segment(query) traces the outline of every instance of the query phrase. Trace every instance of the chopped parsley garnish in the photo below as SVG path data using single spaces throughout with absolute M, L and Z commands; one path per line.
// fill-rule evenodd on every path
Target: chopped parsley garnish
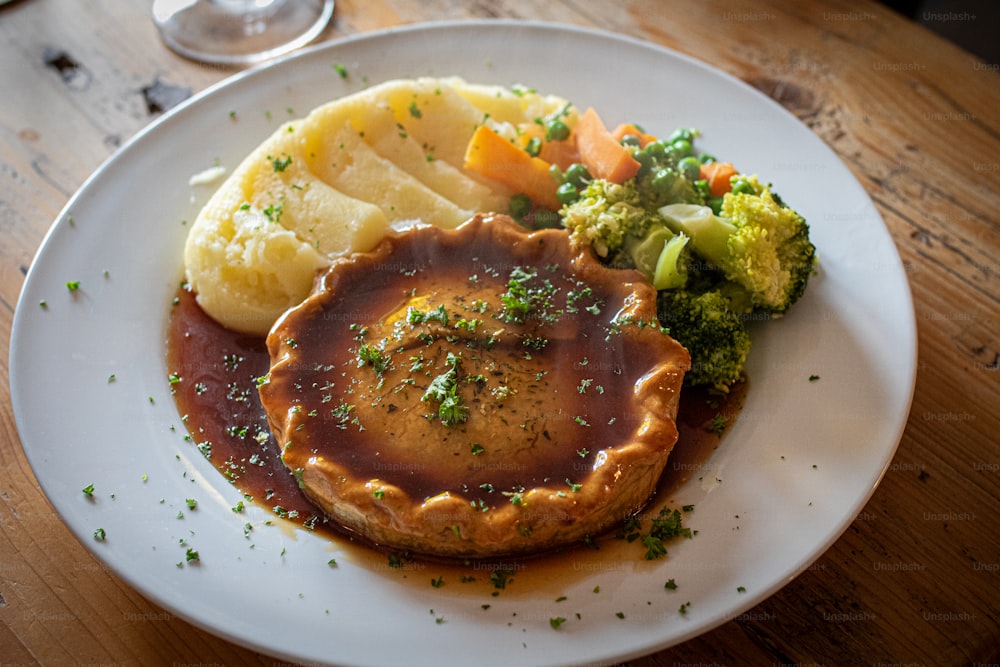
M 292 161 L 291 156 L 286 155 L 284 159 L 268 156 L 271 161 L 274 172 L 282 172 L 286 170 L 290 165 Z
M 525 503 L 523 496 L 525 490 L 522 486 L 514 491 L 510 492 L 502 492 L 502 494 L 510 499 L 511 504 L 516 505 L 521 505 Z
M 646 560 L 655 560 L 667 554 L 666 542 L 678 537 L 692 538 L 693 534 L 691 530 L 682 525 L 682 515 L 680 510 L 663 507 L 651 521 L 650 529 L 644 533 L 641 522 L 638 517 L 630 517 L 618 532 L 616 536 L 629 542 L 638 541 L 646 548 L 645 556 Z M 683 511 L 688 512 L 692 510 L 694 506 L 686 505 Z
M 667 550 L 662 541 L 662 539 L 650 534 L 648 534 L 642 537 L 642 543 L 647 549 L 645 556 L 646 560 L 655 560 L 667 554 Z
M 524 323 L 533 312 L 550 305 L 549 300 L 556 290 L 549 281 L 545 280 L 540 288 L 530 285 L 537 278 L 537 270 L 516 267 L 511 271 L 507 291 L 501 295 L 501 302 L 504 308 L 500 318 L 509 323 Z
M 280 221 L 283 211 L 284 202 L 282 200 L 276 207 L 274 204 L 270 204 L 266 207 L 262 211 L 269 221 L 276 223 Z
M 709 430 L 713 433 L 720 435 L 726 430 L 726 419 L 720 412 L 712 417 L 709 427 Z
M 508 569 L 502 568 L 497 568 L 490 573 L 490 580 L 496 589 L 504 589 L 509 581 L 510 581 L 512 572 Z
M 456 394 L 454 387 L 441 403 L 438 411 L 438 415 L 442 422 L 447 426 L 452 427 L 467 420 L 469 410 L 467 406 L 463 405 L 461 397 Z
M 383 349 L 368 343 L 361 345 L 357 354 L 358 364 L 358 368 L 369 364 L 377 374 L 381 374 L 385 371 L 389 364 L 390 359 Z
M 421 399 L 424 402 L 438 402 L 439 406 L 436 415 L 446 426 L 453 427 L 467 420 L 469 409 L 464 405 L 461 396 L 457 393 L 459 357 L 449 352 L 446 361 L 450 368 L 433 379 Z

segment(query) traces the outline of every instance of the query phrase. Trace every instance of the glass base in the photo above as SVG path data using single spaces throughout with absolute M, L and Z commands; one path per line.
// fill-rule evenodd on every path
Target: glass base
M 179 55 L 204 63 L 230 65 L 246 65 L 261 62 L 284 54 L 306 45 L 317 37 L 331 21 L 335 0 L 153 0 L 153 20 L 165 44 Z

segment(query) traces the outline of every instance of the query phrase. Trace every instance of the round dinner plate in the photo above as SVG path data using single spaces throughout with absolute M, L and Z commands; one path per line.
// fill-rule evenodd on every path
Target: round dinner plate
M 894 455 L 909 411 L 916 368 L 915 322 L 909 288 L 897 251 L 874 205 L 850 172 L 821 140 L 773 101 L 733 77 L 658 46 L 598 31 L 540 23 L 480 21 L 420 24 L 347 38 L 312 48 L 267 66 L 235 75 L 165 114 L 107 160 L 71 199 L 43 241 L 29 272 L 15 313 L 10 350 L 11 395 L 23 447 L 43 490 L 74 535 L 116 574 L 164 609 L 225 638 L 282 659 L 350 665 L 582 665 L 624 660 L 668 647 L 742 615 L 801 573 L 841 535 L 867 502 Z M 440 576 L 434 564 L 392 564 L 328 536 L 289 526 L 258 504 L 233 512 L 242 496 L 187 439 L 169 390 L 165 340 L 171 300 L 182 277 L 182 248 L 188 228 L 212 187 L 190 183 L 191 176 L 217 165 L 232 169 L 281 123 L 318 105 L 386 79 L 456 75 L 473 82 L 528 86 L 597 109 L 609 125 L 629 120 L 662 135 L 684 126 L 701 130 L 700 148 L 772 183 L 783 199 L 807 218 L 821 261 L 807 293 L 785 318 L 754 326 L 746 406 L 719 446 L 672 494 L 671 504 L 695 506 L 684 520 L 697 534 L 669 544 L 668 556 L 652 562 L 619 548 L 509 564 L 514 576 L 507 587 Z

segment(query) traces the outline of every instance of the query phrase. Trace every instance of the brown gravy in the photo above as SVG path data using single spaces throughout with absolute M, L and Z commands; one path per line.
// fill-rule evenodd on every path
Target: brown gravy
M 263 338 L 234 332 L 216 323 L 198 306 L 194 294 L 183 288 L 178 291 L 169 324 L 167 347 L 168 369 L 175 402 L 194 445 L 198 446 L 222 475 L 249 499 L 271 509 L 275 515 L 307 528 L 326 531 L 331 539 L 356 540 L 338 532 L 303 495 L 294 477 L 281 461 L 277 445 L 269 430 L 257 390 L 257 378 L 268 372 L 270 361 Z M 682 395 L 677 422 L 679 437 L 660 482 L 655 501 L 669 498 L 672 491 L 689 478 L 699 476 L 705 462 L 720 442 L 719 416 L 727 428 L 736 419 L 745 397 L 746 383 L 739 383 L 725 397 L 686 387 Z

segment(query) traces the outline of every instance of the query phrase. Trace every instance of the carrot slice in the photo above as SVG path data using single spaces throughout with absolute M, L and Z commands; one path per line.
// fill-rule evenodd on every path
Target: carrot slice
M 518 133 L 515 143 L 526 150 L 531 141 L 536 139 L 540 142 L 543 142 L 545 137 L 545 130 L 539 123 L 526 123 L 519 126 Z
M 731 190 L 731 177 L 738 173 L 733 164 L 728 162 L 712 162 L 700 165 L 700 177 L 708 182 L 712 197 L 721 197 Z
M 531 141 L 537 139 L 540 147 L 536 156 L 550 164 L 554 164 L 564 171 L 573 164 L 580 162 L 580 157 L 576 145 L 575 137 L 572 133 L 569 138 L 561 141 L 544 139 L 546 132 L 544 127 L 536 122 L 522 126 L 517 142 L 525 150 Z
M 638 173 L 641 164 L 632 157 L 629 151 L 616 140 L 593 108 L 589 108 L 581 116 L 574 130 L 578 150 L 583 163 L 593 177 L 607 180 L 619 184 L 633 177 Z
M 580 155 L 574 138 L 571 134 L 571 138 L 561 141 L 546 141 L 542 143 L 541 150 L 538 157 L 551 164 L 557 165 L 564 171 L 572 165 L 581 161 Z
M 467 146 L 464 162 L 466 168 L 488 178 L 498 181 L 517 193 L 527 195 L 535 204 L 557 211 L 562 206 L 557 196 L 557 184 L 549 170 L 551 164 L 540 158 L 531 156 L 520 146 L 501 136 L 489 127 L 481 124 L 476 130 Z

